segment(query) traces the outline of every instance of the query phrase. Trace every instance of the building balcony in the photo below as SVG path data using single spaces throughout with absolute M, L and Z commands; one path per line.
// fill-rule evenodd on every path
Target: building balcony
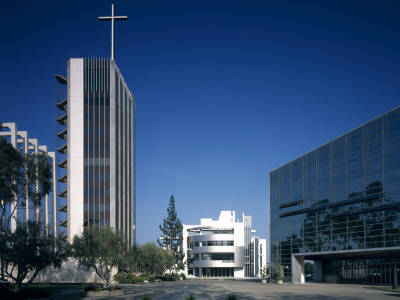
M 63 84 L 67 84 L 68 81 L 67 80 L 64 76 L 57 74 L 58 75 L 54 75 L 54 76 L 58 82 L 58 83 Z
M 66 219 L 62 221 L 57 225 L 64 227 L 67 227 L 67 219 Z
M 67 172 L 66 174 L 56 180 L 62 183 L 67 183 Z
M 59 197 L 67 198 L 67 189 L 65 189 L 65 190 L 59 193 L 58 194 Z
M 67 98 L 65 98 L 65 99 L 58 103 L 56 103 L 56 105 L 60 110 L 67 111 Z
M 58 148 L 55 149 L 60 153 L 63 154 L 65 154 L 66 156 L 67 152 L 67 143 L 62 146 Z
M 244 248 L 243 246 L 196 246 L 198 247 L 193 247 L 193 249 L 188 249 L 191 250 L 193 254 L 208 253 L 225 253 L 229 252 L 236 253 L 242 252 Z
M 56 134 L 58 137 L 64 140 L 67 140 L 67 128 L 66 128 L 61 132 Z
M 237 268 L 244 267 L 244 260 L 237 261 L 227 260 L 200 260 L 198 261 L 193 261 L 193 268 L 213 268 L 226 267 L 230 267 Z
M 233 234 L 205 234 L 203 235 L 196 235 L 188 236 L 187 241 L 190 242 L 194 242 L 213 241 L 234 241 L 235 239 L 235 235 Z
M 66 204 L 62 206 L 57 210 L 61 212 L 67 213 L 67 204 Z
M 66 127 L 67 123 L 67 118 L 68 114 L 66 112 L 64 115 L 58 118 L 56 118 L 56 122 L 57 120 L 61 125 L 65 125 Z
M 65 159 L 65 160 L 58 164 L 57 165 L 58 167 L 66 169 L 67 167 L 67 159 Z

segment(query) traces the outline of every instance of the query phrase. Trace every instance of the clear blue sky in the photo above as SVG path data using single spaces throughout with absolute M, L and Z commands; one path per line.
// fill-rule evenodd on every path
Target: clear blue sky
M 400 98 L 400 0 L 364 1 L 206 0 L 154 0 L 130 1 L 116 0 L 116 15 L 128 15 L 129 20 L 116 22 L 116 61 L 137 102 L 137 239 L 140 244 L 156 240 L 159 234 L 158 226 L 166 215 L 170 195 L 174 193 L 178 215 L 184 224 L 197 224 L 201 217 L 217 218 L 221 210 L 231 210 L 253 216 L 253 226 L 261 237 L 268 237 L 268 203 L 269 199 L 268 172 L 397 106 Z M 97 17 L 110 15 L 112 1 L 3 1 L 0 22 L 1 37 L 0 122 L 17 122 L 19 130 L 26 130 L 53 150 L 55 141 L 54 74 L 66 74 L 66 60 L 71 57 L 106 57 L 110 55 L 110 22 L 98 22 Z

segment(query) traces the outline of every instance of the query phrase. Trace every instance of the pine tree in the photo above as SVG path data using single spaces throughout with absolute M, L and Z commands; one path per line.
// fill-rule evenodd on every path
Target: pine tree
M 176 263 L 175 268 L 177 270 L 183 269 L 184 265 L 183 262 L 184 254 L 182 250 L 182 242 L 183 238 L 181 233 L 183 228 L 182 224 L 177 215 L 175 208 L 175 202 L 174 197 L 175 196 L 171 195 L 169 206 L 167 210 L 168 215 L 167 218 L 163 220 L 163 224 L 158 226 L 162 233 L 160 238 L 158 242 L 160 246 L 170 251 L 174 255 Z

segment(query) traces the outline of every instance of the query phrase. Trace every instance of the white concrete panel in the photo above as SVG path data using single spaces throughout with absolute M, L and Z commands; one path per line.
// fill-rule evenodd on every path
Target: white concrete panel
M 292 255 L 292 283 L 295 284 L 303 284 L 305 283 L 304 268 L 304 256 L 296 256 Z
M 244 225 L 241 221 L 241 223 L 235 223 L 234 229 L 235 235 L 235 245 L 240 246 L 244 246 Z
M 83 84 L 83 59 L 71 59 L 69 63 L 69 75 L 68 82 L 69 86 L 68 103 L 68 111 L 69 115 L 68 122 L 68 241 L 72 242 L 73 236 L 82 233 L 83 224 L 84 184 L 83 178 L 84 164 L 84 130 L 83 126 L 84 122 L 84 102 L 83 93 L 84 89 Z
M 236 278 L 245 277 L 245 275 L 244 268 L 235 268 L 234 271 L 234 277 Z
M 83 125 L 83 121 L 82 117 L 78 114 L 82 111 L 80 110 L 76 111 L 69 111 L 68 114 L 68 118 L 71 124 L 71 126 L 81 126 Z

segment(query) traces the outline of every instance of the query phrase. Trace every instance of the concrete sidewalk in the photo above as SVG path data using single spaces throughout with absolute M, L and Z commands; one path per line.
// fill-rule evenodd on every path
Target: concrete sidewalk
M 126 295 L 113 297 L 109 299 L 139 300 L 145 296 L 148 296 L 155 300 L 184 300 L 187 296 L 191 295 L 195 296 L 196 300 L 206 300 L 213 299 L 226 300 L 229 295 L 235 295 L 237 299 L 257 300 L 260 299 L 273 299 L 278 300 L 282 299 L 296 300 L 300 299 L 311 300 L 331 300 L 335 299 L 348 300 L 355 300 L 360 299 L 371 300 L 400 299 L 400 293 L 396 293 L 367 289 L 360 285 L 317 284 L 294 285 L 289 283 L 281 285 L 273 284 L 262 284 L 259 282 L 244 280 L 227 281 L 223 280 L 186 280 L 188 281 L 163 282 L 156 284 L 120 285 L 126 292 Z M 55 294 L 53 294 L 51 299 L 79 299 L 79 293 L 68 291 Z M 89 299 L 101 299 L 99 297 Z

